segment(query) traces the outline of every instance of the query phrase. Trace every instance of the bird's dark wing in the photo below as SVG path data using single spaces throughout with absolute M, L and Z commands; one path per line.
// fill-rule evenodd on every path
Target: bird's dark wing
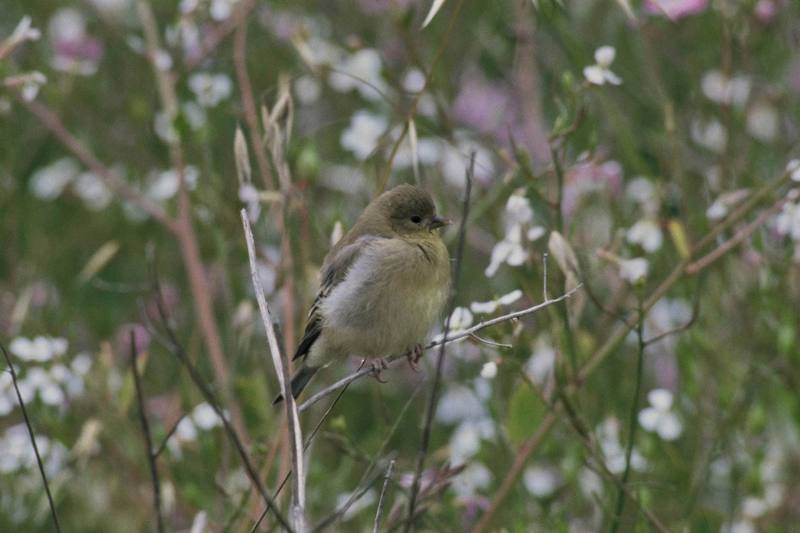
M 354 242 L 344 246 L 328 258 L 322 270 L 320 287 L 316 297 L 309 311 L 303 336 L 294 355 L 293 360 L 306 356 L 314 343 L 322 332 L 323 324 L 320 308 L 323 301 L 340 282 L 344 280 L 348 271 L 363 251 L 372 242 L 383 237 L 367 235 L 359 238 Z

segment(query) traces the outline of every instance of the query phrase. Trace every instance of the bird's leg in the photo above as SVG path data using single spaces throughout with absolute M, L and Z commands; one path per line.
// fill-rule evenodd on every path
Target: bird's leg
M 389 367 L 384 357 L 380 357 L 372 360 L 371 362 L 372 370 L 372 374 L 375 379 L 380 383 L 387 383 L 387 381 L 381 378 L 381 372 Z
M 412 349 L 408 351 L 406 355 L 409 365 L 415 372 L 419 372 L 418 363 L 422 356 L 424 351 L 422 344 L 416 344 Z

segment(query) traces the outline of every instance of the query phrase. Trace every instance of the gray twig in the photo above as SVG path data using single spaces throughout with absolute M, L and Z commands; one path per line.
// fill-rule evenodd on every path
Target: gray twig
M 414 528 L 415 510 L 422 472 L 429 448 L 433 419 L 438 398 L 438 392 L 445 354 L 446 343 L 442 343 L 439 348 L 434 377 L 427 405 L 421 445 L 418 455 L 408 506 L 408 517 L 403 530 L 407 532 Z M 446 338 L 449 331 L 451 318 L 458 293 L 463 255 L 466 232 L 466 227 L 469 211 L 472 182 L 475 160 L 475 152 L 470 153 L 470 163 L 467 169 L 465 178 L 466 184 L 454 267 L 453 282 L 444 325 L 443 337 Z
M 396 461 L 392 459 L 389 464 L 384 477 L 384 481 L 379 498 L 372 532 L 377 533 L 379 527 L 384 506 L 384 500 L 387 487 L 395 466 Z
M 304 467 L 302 430 L 296 403 L 291 390 L 288 359 L 285 353 L 281 352 L 273 326 L 271 316 L 258 273 L 254 240 L 246 209 L 242 209 L 240 213 L 246 240 L 252 279 L 261 316 L 267 335 L 270 353 L 274 367 L 278 377 L 286 407 L 288 432 L 292 443 L 293 497 L 290 519 L 294 528 L 302 533 L 306 530 L 305 507 L 305 476 Z
M 8 367 L 11 374 L 13 386 L 22 411 L 25 424 L 27 428 L 34 451 L 38 466 L 45 490 L 56 532 L 61 533 L 60 525 L 44 467 L 31 423 L 25 405 L 18 387 L 16 372 L 14 368 L 9 355 L 4 345 L 0 342 L 0 349 L 2 351 Z
M 137 354 L 135 343 L 134 333 L 132 329 L 130 332 L 130 346 L 131 364 L 134 381 L 140 421 L 144 440 L 145 449 L 148 461 L 153 489 L 153 502 L 156 518 L 157 532 L 163 533 L 164 527 L 161 504 L 160 484 L 156 460 L 156 455 L 153 450 L 152 438 L 149 423 L 146 415 L 140 377 L 137 364 Z

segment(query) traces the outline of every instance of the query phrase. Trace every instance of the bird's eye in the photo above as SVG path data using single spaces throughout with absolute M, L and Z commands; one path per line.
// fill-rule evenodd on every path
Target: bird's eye
M 414 223 L 417 224 L 419 224 L 422 220 L 423 219 L 419 216 L 417 215 L 413 215 L 410 220 Z

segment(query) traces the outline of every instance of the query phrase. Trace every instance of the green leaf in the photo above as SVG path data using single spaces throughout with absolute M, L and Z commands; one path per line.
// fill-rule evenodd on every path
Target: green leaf
M 510 439 L 515 445 L 519 445 L 535 431 L 545 411 L 541 401 L 528 385 L 518 382 L 510 400 L 505 424 L 508 435 Z

